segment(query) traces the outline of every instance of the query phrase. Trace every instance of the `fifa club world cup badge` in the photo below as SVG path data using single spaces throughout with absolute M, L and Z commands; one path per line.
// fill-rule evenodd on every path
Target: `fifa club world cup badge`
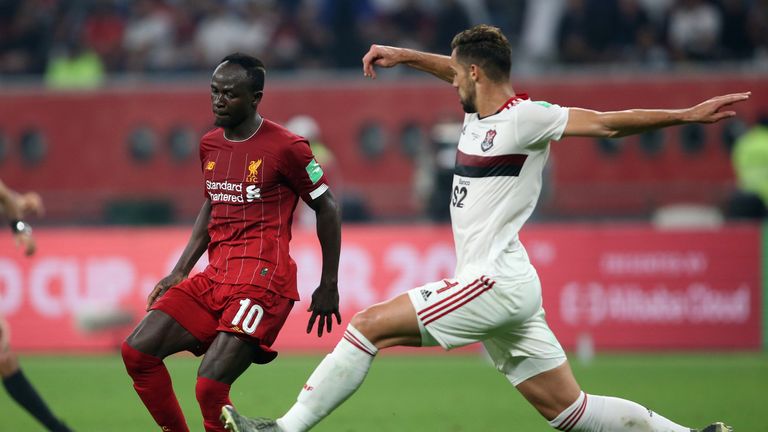
M 492 130 L 488 130 L 483 141 L 481 143 L 481 149 L 484 153 L 485 152 L 492 148 L 493 144 L 494 144 L 493 141 L 497 133 L 495 129 L 490 129 Z

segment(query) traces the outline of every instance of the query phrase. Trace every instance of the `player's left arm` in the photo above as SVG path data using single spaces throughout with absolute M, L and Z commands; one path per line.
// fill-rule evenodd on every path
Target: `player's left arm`
M 748 99 L 752 92 L 744 92 L 718 96 L 688 108 L 671 110 L 651 109 L 634 109 L 621 111 L 601 112 L 579 108 L 570 108 L 568 120 L 562 136 L 600 137 L 616 138 L 640 133 L 651 130 L 677 125 L 692 123 L 714 123 L 736 115 L 735 111 L 725 109 L 734 104 Z
M 319 318 L 317 330 L 318 336 L 322 336 L 324 327 L 328 333 L 332 331 L 332 316 L 336 317 L 337 324 L 341 325 L 341 316 L 339 310 L 338 276 L 341 236 L 341 218 L 338 204 L 330 190 L 326 190 L 321 195 L 307 203 L 316 213 L 316 224 L 317 234 L 321 247 L 323 261 L 321 279 L 318 288 L 314 291 L 308 311 L 312 312 L 307 328 L 307 333 L 311 332 L 317 318 Z

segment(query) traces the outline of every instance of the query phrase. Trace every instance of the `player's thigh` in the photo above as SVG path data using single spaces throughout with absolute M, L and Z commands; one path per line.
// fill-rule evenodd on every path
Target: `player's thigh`
M 228 384 L 232 384 L 250 365 L 254 361 L 254 357 L 258 355 L 259 347 L 252 341 L 243 339 L 232 333 L 220 332 L 208 349 L 198 370 L 198 375 L 210 379 Z
M 217 335 L 218 318 L 210 300 L 210 293 L 216 289 L 217 284 L 200 274 L 198 274 L 172 287 L 152 305 L 152 309 L 145 319 L 152 319 L 159 320 L 155 316 L 163 317 L 158 326 L 153 326 L 154 332 L 148 332 L 149 336 L 153 337 L 152 342 L 159 344 L 154 350 L 163 350 L 166 355 L 183 350 L 187 350 L 198 356 L 204 353 Z M 140 347 L 132 346 L 141 351 Z M 158 332 L 162 334 L 152 334 Z
M 401 294 L 387 301 L 373 305 L 358 313 L 351 319 L 350 324 L 363 334 L 371 342 L 379 349 L 395 346 L 421 346 L 421 336 L 414 308 L 407 294 Z
M 523 321 L 531 314 L 530 302 L 525 295 L 520 295 L 521 301 L 510 293 L 519 289 L 518 283 L 478 274 L 448 279 L 428 284 L 408 291 L 408 295 L 415 309 L 422 338 L 422 346 L 440 345 L 445 349 L 451 349 L 487 339 L 499 328 Z
M 142 320 L 128 337 L 126 341 L 133 348 L 143 353 L 162 358 L 177 352 L 194 349 L 200 342 L 171 316 L 160 310 L 151 310 Z
M 501 328 L 482 342 L 497 369 L 506 376 L 509 381 L 516 386 L 531 377 L 559 366 L 566 360 L 565 352 L 544 318 L 544 310 L 540 307 L 538 312 L 521 324 Z

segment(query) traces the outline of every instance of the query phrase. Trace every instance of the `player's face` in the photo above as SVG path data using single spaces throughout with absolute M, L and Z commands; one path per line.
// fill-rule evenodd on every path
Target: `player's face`
M 212 108 L 215 118 L 214 125 L 225 128 L 235 128 L 247 119 L 254 116 L 257 104 L 257 100 L 250 86 L 250 82 L 244 69 L 239 65 L 226 62 L 218 66 L 214 72 L 211 82 L 211 98 Z
M 477 112 L 476 105 L 476 92 L 475 83 L 470 74 L 470 68 L 457 61 L 456 50 L 453 50 L 451 57 L 451 67 L 454 73 L 453 86 L 457 89 L 459 97 L 463 110 L 467 113 L 473 113 Z

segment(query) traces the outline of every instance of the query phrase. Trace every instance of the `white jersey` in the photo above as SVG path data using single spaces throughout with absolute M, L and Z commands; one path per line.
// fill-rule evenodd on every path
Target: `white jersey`
M 568 119 L 568 109 L 544 102 L 530 101 L 524 93 L 513 97 L 496 114 L 480 119 L 477 113 L 466 114 L 458 147 L 451 199 L 451 219 L 457 258 L 457 275 L 486 269 L 498 259 L 502 252 L 519 252 L 515 259 L 514 274 L 506 275 L 525 277 L 535 273 L 518 239 L 518 233 L 535 208 L 542 186 L 542 172 L 548 156 L 550 140 L 559 140 L 563 133 Z

